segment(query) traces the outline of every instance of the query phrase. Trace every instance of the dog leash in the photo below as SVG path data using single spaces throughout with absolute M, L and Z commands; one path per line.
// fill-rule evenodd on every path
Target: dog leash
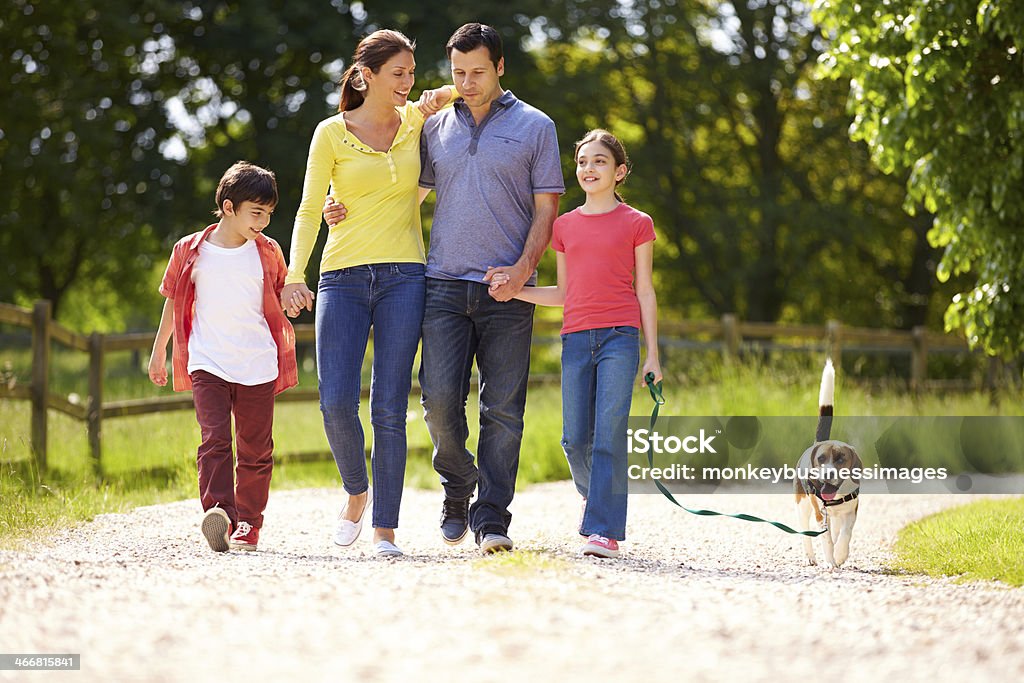
M 658 478 L 653 478 L 658 489 L 671 503 L 692 514 L 703 516 L 726 516 L 746 521 L 767 523 L 789 534 L 817 537 L 827 531 L 827 527 L 819 531 L 798 531 L 780 522 L 763 519 L 755 516 L 743 513 L 732 514 L 703 509 L 690 509 L 680 504 Z M 650 420 L 650 429 L 653 433 L 660 408 L 665 402 L 662 389 L 662 381 L 654 382 L 654 375 L 651 371 L 643 377 L 650 392 L 654 405 Z M 648 449 L 647 457 L 650 467 L 654 467 L 652 449 Z

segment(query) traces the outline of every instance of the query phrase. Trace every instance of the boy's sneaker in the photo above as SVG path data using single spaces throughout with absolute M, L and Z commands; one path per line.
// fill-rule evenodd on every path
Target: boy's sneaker
M 201 529 L 212 550 L 219 552 L 226 552 L 229 548 L 229 542 L 232 531 L 232 525 L 230 519 L 225 511 L 218 507 L 213 507 L 206 512 L 201 525 Z
M 462 542 L 468 531 L 469 499 L 460 500 L 446 497 L 444 501 L 440 523 L 440 527 L 443 539 L 448 545 L 456 545 Z
M 486 533 L 478 540 L 481 551 L 485 554 L 491 554 L 499 552 L 507 552 L 513 549 L 513 541 L 504 534 L 496 533 Z
M 588 537 L 587 543 L 582 547 L 581 552 L 583 556 L 592 556 L 604 558 L 617 558 L 619 554 L 618 542 L 614 539 L 610 539 L 597 534 L 593 534 Z
M 259 537 L 259 529 L 244 521 L 240 521 L 237 528 L 231 536 L 230 541 L 231 548 L 239 550 L 256 551 Z

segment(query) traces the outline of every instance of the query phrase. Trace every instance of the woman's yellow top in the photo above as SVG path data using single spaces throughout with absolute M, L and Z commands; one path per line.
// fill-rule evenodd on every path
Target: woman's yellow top
M 420 173 L 420 135 L 425 119 L 413 101 L 401 107 L 396 107 L 401 122 L 389 151 L 378 151 L 365 144 L 347 129 L 342 112 L 323 121 L 315 129 L 310 146 L 301 201 L 294 223 L 286 284 L 301 283 L 321 225 L 323 204 L 330 186 L 335 200 L 346 204 L 347 217 L 329 230 L 320 268 L 321 273 L 358 265 L 389 262 L 426 263 L 418 200 L 418 181 Z

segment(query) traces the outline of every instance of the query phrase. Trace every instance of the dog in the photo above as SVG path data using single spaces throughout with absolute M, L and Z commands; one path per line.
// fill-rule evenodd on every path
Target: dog
M 812 513 L 819 526 L 828 530 L 819 536 L 826 561 L 830 570 L 838 569 L 848 558 L 851 538 L 859 507 L 860 477 L 838 478 L 838 470 L 862 470 L 861 460 L 854 446 L 830 438 L 834 406 L 835 373 L 832 362 L 828 359 L 823 370 L 819 394 L 819 415 L 815 443 L 802 454 L 797 466 L 797 476 L 794 481 L 796 501 L 800 528 L 810 530 L 809 524 Z M 803 536 L 806 557 L 811 565 L 817 564 L 811 537 Z M 818 477 L 808 477 L 810 469 L 819 469 Z

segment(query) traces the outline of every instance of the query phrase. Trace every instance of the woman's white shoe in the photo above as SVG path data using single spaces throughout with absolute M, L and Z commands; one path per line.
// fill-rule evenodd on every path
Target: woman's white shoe
M 357 539 L 360 534 L 365 516 L 372 503 L 372 492 L 368 488 L 366 501 L 358 521 L 354 522 L 343 518 L 347 509 L 347 503 L 339 515 L 338 520 L 338 524 L 334 535 L 333 542 L 337 545 L 344 547 L 351 546 Z
M 386 540 L 380 540 L 375 545 L 375 552 L 378 557 L 397 557 L 405 555 L 394 543 Z

